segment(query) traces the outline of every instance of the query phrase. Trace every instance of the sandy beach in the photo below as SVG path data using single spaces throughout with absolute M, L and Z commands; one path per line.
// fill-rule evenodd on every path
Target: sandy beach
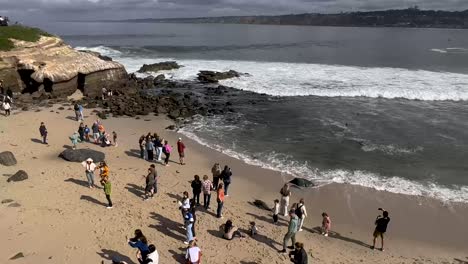
M 78 148 L 90 148 L 105 152 L 113 188 L 112 196 L 114 209 L 106 209 L 106 200 L 102 189 L 90 189 L 86 187 L 86 179 L 81 164 L 63 161 L 58 155 L 71 143 L 68 138 L 78 127 L 79 122 L 73 121 L 73 110 L 58 110 L 61 104 L 50 108 L 43 108 L 39 111 L 15 112 L 9 117 L 0 116 L 0 151 L 13 151 L 19 164 L 9 167 L 1 166 L 0 200 L 10 199 L 14 201 L 0 204 L 0 233 L 4 239 L 0 251 L 0 263 L 100 263 L 115 258 L 137 264 L 134 251 L 125 241 L 139 227 L 156 247 L 160 256 L 160 263 L 184 263 L 185 237 L 177 201 L 185 190 L 191 193 L 190 182 L 195 174 L 211 176 L 211 167 L 216 161 L 233 169 L 233 182 L 230 187 L 230 195 L 225 202 L 224 219 L 217 219 L 214 212 L 216 206 L 212 196 L 211 211 L 198 210 L 196 228 L 199 245 L 203 253 L 203 263 L 240 263 L 244 264 L 265 263 L 290 263 L 288 257 L 279 253 L 288 220 L 282 216 L 278 227 L 272 224 L 271 213 L 251 205 L 256 198 L 273 205 L 273 199 L 279 199 L 279 189 L 289 178 L 273 171 L 249 165 L 203 146 L 175 132 L 164 130 L 172 121 L 162 116 L 146 116 L 139 118 L 111 118 L 102 121 L 109 132 L 116 131 L 119 136 L 119 146 L 104 148 L 88 143 L 81 143 Z M 320 188 L 302 189 L 292 188 L 291 204 L 305 197 L 308 216 L 305 222 L 305 230 L 297 234 L 297 240 L 303 242 L 309 255 L 309 263 L 468 263 L 467 236 L 468 204 L 447 204 L 428 198 L 401 195 L 350 185 L 332 184 Z M 160 176 L 158 196 L 148 201 L 142 200 L 145 173 L 150 163 L 139 158 L 138 137 L 149 132 L 161 134 L 175 147 L 177 137 L 182 137 L 187 147 L 185 167 L 173 162 L 167 167 L 155 164 Z M 386 252 L 373 251 L 369 248 L 378 206 L 389 210 L 391 219 L 386 238 Z M 254 238 L 227 240 L 222 239 L 218 227 L 229 218 L 241 229 L 247 229 L 249 221 L 256 221 L 260 234 Z M 321 214 L 326 210 L 332 219 L 332 233 L 329 238 L 321 236 L 315 229 L 321 224 Z M 7 176 L 24 169 L 29 175 L 29 179 L 15 183 L 6 183 Z M 49 131 L 49 145 L 40 144 L 39 123 L 44 121 Z M 97 117 L 89 109 L 85 109 L 85 122 L 89 127 Z M 9 260 L 19 252 L 25 254 L 21 259 Z M 178 160 L 177 152 L 172 152 L 171 161 Z

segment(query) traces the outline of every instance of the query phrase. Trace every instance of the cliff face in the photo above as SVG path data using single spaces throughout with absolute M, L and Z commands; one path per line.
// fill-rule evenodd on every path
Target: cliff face
M 9 88 L 15 93 L 31 93 L 43 90 L 56 96 L 61 97 L 71 95 L 78 89 L 88 96 L 95 96 L 100 94 L 103 87 L 109 89 L 122 86 L 127 79 L 127 73 L 123 65 L 119 63 L 105 59 L 95 53 L 78 51 L 67 45 L 60 39 L 56 37 L 48 37 L 42 36 L 38 41 L 34 42 L 21 41 L 12 39 L 15 48 L 9 51 L 0 52 L 0 79 L 2 79 L 5 87 Z

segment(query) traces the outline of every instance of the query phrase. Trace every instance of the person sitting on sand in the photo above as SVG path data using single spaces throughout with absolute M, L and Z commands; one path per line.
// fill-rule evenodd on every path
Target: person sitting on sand
M 93 188 L 94 184 L 94 171 L 95 171 L 97 166 L 96 165 L 91 158 L 88 158 L 86 161 L 82 162 L 83 167 L 85 168 L 85 172 L 89 187 L 89 188 Z
M 253 221 L 251 222 L 250 223 L 249 232 L 252 237 L 256 235 L 258 232 L 258 230 L 255 222 Z
M 384 235 L 387 229 L 388 223 L 390 222 L 389 213 L 380 207 L 378 210 L 382 211 L 383 212 L 383 216 L 379 215 L 376 220 L 375 223 L 376 226 L 373 235 L 373 245 L 370 249 L 375 249 L 376 240 L 380 235 L 381 239 L 381 243 L 382 247 L 381 246 L 381 251 L 384 251 Z
M 329 235 L 329 232 L 331 228 L 331 222 L 330 218 L 326 212 L 323 212 L 322 215 L 322 235 L 327 236 Z
M 203 204 L 205 209 L 207 210 L 211 207 L 209 207 L 211 198 L 211 192 L 214 188 L 212 183 L 209 179 L 207 175 L 204 175 L 203 178 L 202 189 L 203 187 L 204 204 Z
M 212 168 L 211 170 L 213 177 L 213 185 L 215 189 L 216 190 L 219 184 L 219 180 L 222 172 L 221 167 L 219 163 L 215 163 Z
M 185 148 L 186 148 L 184 143 L 183 143 L 181 138 L 179 138 L 177 143 L 177 147 L 179 155 L 180 163 L 181 165 L 185 165 L 184 161 L 185 153 Z
M 305 205 L 305 202 L 303 198 L 301 198 L 299 202 L 296 206 L 295 209 L 295 213 L 298 217 L 299 218 L 299 222 L 298 231 L 303 231 L 302 227 L 305 219 L 307 217 L 307 213 Z
M 295 238 L 296 234 L 298 230 L 298 224 L 299 220 L 297 216 L 295 214 L 295 210 L 291 209 L 289 212 L 290 217 L 290 221 L 288 227 L 288 231 L 285 235 L 283 241 L 283 249 L 278 252 L 282 253 L 286 253 L 286 248 L 294 249 L 294 245 L 296 241 Z M 287 244 L 290 239 L 292 242 L 292 246 L 287 247 Z
M 48 132 L 46 127 L 44 123 L 45 122 L 41 122 L 39 129 L 40 134 L 42 139 L 43 144 L 48 144 L 47 141 L 47 136 Z
M 304 247 L 303 243 L 297 242 L 294 245 L 295 249 L 289 253 L 289 257 L 291 262 L 295 264 L 307 264 L 308 262 L 308 258 L 307 253 L 304 249 Z
M 138 250 L 136 256 L 139 262 L 142 263 L 146 258 L 149 253 L 149 249 L 147 240 L 140 229 L 136 229 L 134 232 L 135 236 L 127 241 L 129 245 L 133 248 L 137 248 Z
M 245 236 L 240 232 L 236 226 L 234 226 L 231 220 L 227 220 L 226 223 L 220 226 L 220 229 L 223 233 L 223 238 L 228 240 L 232 240 L 235 237 L 244 238 Z
M 289 204 L 289 200 L 291 193 L 289 184 L 286 183 L 282 188 L 280 191 L 281 196 L 280 203 L 280 213 L 284 215 L 284 216 L 288 216 L 287 215 Z
M 186 259 L 186 263 L 191 264 L 201 264 L 201 261 L 202 253 L 199 247 L 197 246 L 196 241 L 197 240 L 192 240 L 189 242 L 189 246 L 187 249 L 185 259 Z
M 105 161 L 101 161 L 99 166 L 100 174 L 100 178 L 101 178 L 100 182 L 103 186 L 105 181 L 105 178 L 109 178 L 109 168 Z
M 72 149 L 75 150 L 77 147 L 78 142 L 80 142 L 79 139 L 80 141 L 79 137 L 79 133 L 78 132 L 74 132 L 69 138 L 70 139 L 73 146 L 72 145 Z

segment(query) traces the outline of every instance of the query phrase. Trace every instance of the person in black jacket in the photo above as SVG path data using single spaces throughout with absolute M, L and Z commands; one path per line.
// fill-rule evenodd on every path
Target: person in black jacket
M 225 196 L 229 196 L 228 191 L 229 186 L 231 183 L 232 172 L 230 168 L 226 165 L 224 168 L 224 169 L 221 174 L 221 177 L 220 177 L 223 181 L 224 184 Z
M 303 247 L 304 247 L 303 243 L 297 242 L 295 244 L 294 243 L 295 249 L 289 253 L 290 261 L 295 264 L 306 264 L 308 263 L 308 259 L 307 254 Z
M 193 192 L 193 198 L 196 203 L 197 206 L 201 205 L 200 204 L 200 196 L 202 189 L 202 183 L 199 176 L 195 174 L 194 179 L 191 184 L 191 185 Z
M 39 130 L 40 134 L 42 138 L 43 144 L 48 144 L 47 141 L 47 133 L 48 135 L 47 129 L 44 123 L 45 122 L 41 122 Z

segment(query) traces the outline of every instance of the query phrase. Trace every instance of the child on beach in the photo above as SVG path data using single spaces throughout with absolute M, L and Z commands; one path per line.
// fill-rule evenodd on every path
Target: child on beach
M 85 124 L 84 133 L 85 139 L 88 143 L 90 140 L 90 132 L 91 132 L 90 128 L 86 125 Z
M 322 223 L 322 235 L 327 236 L 329 235 L 329 233 L 331 226 L 331 222 L 330 218 L 326 212 L 323 212 L 322 215 L 323 218 Z
M 274 200 L 274 205 L 272 209 L 273 215 L 273 220 L 274 224 L 277 224 L 278 222 L 279 207 L 280 208 L 279 200 L 277 199 Z
M 68 138 L 72 141 L 71 142 L 73 145 L 72 149 L 75 150 L 77 147 L 78 141 L 79 143 L 79 134 L 78 132 L 74 132 L 74 134 Z
M 100 182 L 103 186 L 105 182 L 105 179 L 109 177 L 109 168 L 106 163 L 105 161 L 102 161 L 99 166 L 100 174 L 100 178 L 101 178 Z
M 113 137 L 114 146 L 117 147 L 118 146 L 117 139 L 117 134 L 114 130 L 112 133 Z
M 258 230 L 256 226 L 256 223 L 252 221 L 253 222 L 250 222 L 249 232 L 252 237 L 256 235 L 258 232 Z

